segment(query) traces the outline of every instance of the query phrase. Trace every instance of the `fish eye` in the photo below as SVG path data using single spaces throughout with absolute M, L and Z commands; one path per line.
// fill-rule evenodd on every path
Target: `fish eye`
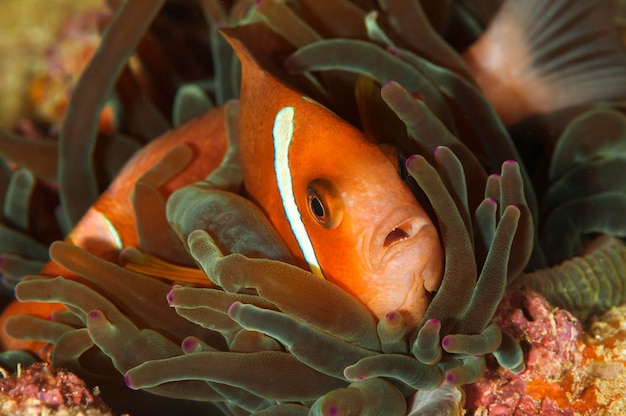
M 322 179 L 316 179 L 309 184 L 307 188 L 307 204 L 310 213 L 319 224 L 326 228 L 331 229 L 337 227 L 341 222 L 343 215 L 343 207 L 338 193 L 329 181 Z
M 310 206 L 311 210 L 316 217 L 322 219 L 325 217 L 325 210 L 323 205 L 318 195 L 317 195 L 313 193 L 310 196 Z

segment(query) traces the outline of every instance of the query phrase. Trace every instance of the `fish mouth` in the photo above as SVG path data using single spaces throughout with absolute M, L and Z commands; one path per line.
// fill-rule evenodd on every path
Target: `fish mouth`
M 402 270 L 402 274 L 406 273 L 411 275 L 420 274 L 425 290 L 429 292 L 436 291 L 441 283 L 441 277 L 432 272 L 432 263 L 436 262 L 437 253 L 441 249 L 437 231 L 429 217 L 410 208 L 398 209 L 375 229 L 370 241 L 370 266 L 375 274 L 381 275 L 387 273 L 391 270 L 396 270 L 391 274 L 396 275 Z M 412 271 L 411 267 L 416 267 Z
M 398 214 L 389 216 L 387 220 L 376 229 L 372 244 L 373 264 L 374 268 L 380 267 L 395 253 L 399 253 L 405 245 L 413 243 L 416 238 L 424 226 L 429 224 L 419 216 L 411 215 L 407 216 L 403 210 L 399 210 Z
M 422 227 L 417 223 L 416 218 L 410 218 L 399 224 L 395 227 L 386 235 L 382 244 L 383 256 L 384 257 L 385 252 L 394 245 L 411 238 L 417 235 L 417 234 Z
M 425 212 L 412 206 L 403 206 L 396 209 L 380 223 L 370 229 L 368 245 L 369 251 L 369 265 L 371 274 L 366 281 L 374 288 L 372 296 L 364 302 L 380 320 L 387 313 L 395 310 L 401 314 L 410 328 L 414 327 L 421 319 L 432 299 L 432 293 L 439 289 L 443 276 L 443 253 L 436 227 Z

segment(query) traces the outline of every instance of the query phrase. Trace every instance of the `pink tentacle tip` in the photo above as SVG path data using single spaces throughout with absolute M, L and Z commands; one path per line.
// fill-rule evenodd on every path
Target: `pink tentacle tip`
M 99 318 L 101 316 L 101 312 L 98 310 L 93 310 L 89 312 L 88 315 L 91 318 Z
M 172 287 L 167 293 L 166 298 L 169 305 L 171 306 L 175 303 L 173 293 L 172 293 L 176 287 Z
M 363 374 L 357 375 L 358 369 L 355 368 L 356 365 L 353 365 L 346 367 L 343 372 L 344 377 L 348 380 L 351 381 L 361 381 L 367 379 L 366 375 Z
M 398 319 L 398 315 L 397 311 L 392 311 L 387 313 L 386 312 L 385 318 L 387 321 L 392 322 L 396 321 Z
M 228 317 L 233 317 L 236 313 L 238 308 L 239 308 L 242 303 L 237 301 L 230 304 L 228 308 L 227 313 L 230 316 Z
M 129 375 L 127 373 L 124 378 L 125 383 L 127 386 L 128 387 L 134 390 L 139 390 L 133 384 L 131 379 Z
M 497 201 L 493 198 L 489 197 L 490 198 L 486 198 L 486 201 L 491 204 L 493 205 L 497 205 Z
M 445 377 L 446 382 L 450 384 L 455 384 L 456 377 L 451 373 L 447 373 Z
M 386 81 L 382 84 L 381 89 L 383 89 L 389 86 L 394 84 L 396 82 L 392 80 L 388 80 Z
M 440 321 L 439 320 L 435 318 L 432 318 L 428 320 L 428 323 L 433 324 L 440 324 Z
M 523 374 L 526 369 L 525 365 L 524 365 L 521 370 L 518 371 L 510 370 L 513 374 L 518 375 Z
M 405 162 L 405 165 L 407 169 L 408 169 L 411 164 L 420 156 L 416 154 L 415 154 L 408 157 L 407 158 Z
M 333 406 L 328 409 L 328 415 L 331 416 L 337 416 L 339 414 L 339 410 L 338 407 L 334 406 Z
M 400 52 L 398 48 L 394 46 L 387 46 L 386 50 L 392 55 L 397 56 L 399 56 Z
M 451 338 L 449 336 L 445 336 L 442 340 L 441 342 L 444 349 L 448 347 L 449 347 L 452 342 Z
M 491 178 L 500 178 L 501 175 L 496 173 L 494 173 L 488 176 Z
M 506 164 L 517 166 L 518 164 L 519 163 L 515 160 L 507 160 L 503 163 Z
M 181 345 L 182 350 L 185 352 L 189 352 L 194 351 L 197 349 L 198 343 L 196 339 L 192 338 L 187 338 L 185 339 L 184 339 Z

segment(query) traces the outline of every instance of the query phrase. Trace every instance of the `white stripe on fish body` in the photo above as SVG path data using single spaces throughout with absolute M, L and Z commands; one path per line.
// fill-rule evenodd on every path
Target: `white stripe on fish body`
M 295 200 L 293 190 L 292 177 L 289 165 L 289 151 L 293 136 L 294 126 L 294 108 L 290 106 L 281 109 L 276 115 L 272 132 L 274 141 L 274 149 L 275 153 L 274 164 L 278 189 L 283 205 L 287 219 L 307 263 L 312 273 L 320 278 L 324 278 L 313 247 L 305 227 L 302 221 L 302 217 Z

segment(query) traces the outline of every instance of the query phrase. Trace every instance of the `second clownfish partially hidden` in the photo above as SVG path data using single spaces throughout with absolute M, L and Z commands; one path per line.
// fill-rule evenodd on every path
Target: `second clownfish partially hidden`
M 258 64 L 238 35 L 242 32 L 236 29 L 223 31 L 242 62 L 242 85 L 240 103 L 240 125 L 239 148 L 245 188 L 248 195 L 266 214 L 302 267 L 309 267 L 312 273 L 333 282 L 361 300 L 378 319 L 392 311 L 399 311 L 411 328 L 419 322 L 430 302 L 430 292 L 439 289 L 443 271 L 443 253 L 435 226 L 398 174 L 396 167 L 377 145 L 368 141 L 361 132 L 315 101 L 282 84 Z

